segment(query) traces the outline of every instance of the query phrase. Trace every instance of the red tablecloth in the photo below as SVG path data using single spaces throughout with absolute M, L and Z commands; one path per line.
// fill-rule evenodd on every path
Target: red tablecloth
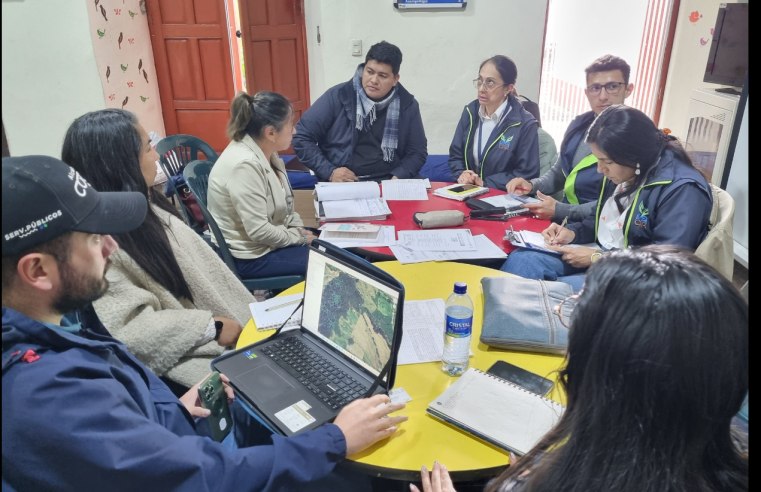
M 380 225 L 394 225 L 396 231 L 403 230 L 420 230 L 419 226 L 415 224 L 412 217 L 414 213 L 441 210 L 461 210 L 468 216 L 470 210 L 465 203 L 437 196 L 429 191 L 429 200 L 423 201 L 387 201 L 388 205 L 392 212 L 386 220 L 373 222 Z M 463 225 L 456 228 L 470 229 L 473 235 L 485 234 L 492 241 L 506 252 L 509 253 L 516 248 L 504 240 L 505 230 L 513 226 L 514 230 L 527 230 L 540 232 L 549 227 L 550 221 L 531 218 L 523 216 L 510 219 L 506 221 L 466 220 Z M 364 247 L 360 249 L 377 254 L 394 256 L 389 247 L 376 248 Z M 506 192 L 492 189 L 488 194 L 482 195 L 476 198 L 484 198 L 502 194 Z M 431 182 L 433 190 L 453 183 L 441 182 Z

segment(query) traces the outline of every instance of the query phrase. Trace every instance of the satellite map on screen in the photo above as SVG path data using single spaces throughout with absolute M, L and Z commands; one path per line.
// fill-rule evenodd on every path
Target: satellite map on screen
M 380 371 L 390 356 L 390 349 L 393 333 L 396 306 L 393 298 L 384 292 L 341 271 L 326 263 L 324 277 L 324 288 L 318 326 L 318 332 L 350 352 L 375 369 Z

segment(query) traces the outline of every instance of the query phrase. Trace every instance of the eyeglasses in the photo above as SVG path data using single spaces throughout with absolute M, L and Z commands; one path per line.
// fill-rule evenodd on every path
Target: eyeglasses
M 505 84 L 497 84 L 495 80 L 488 79 L 484 81 L 479 78 L 473 80 L 473 84 L 476 89 L 479 89 L 482 84 L 487 92 L 493 90 L 498 87 L 499 87 Z
M 623 82 L 611 82 L 604 85 L 596 84 L 591 85 L 586 88 L 589 95 L 595 96 L 599 95 L 602 89 L 604 88 L 608 95 L 616 95 L 620 92 L 621 88 L 627 85 Z
M 570 329 L 571 317 L 573 310 L 577 303 L 579 297 L 581 293 L 570 296 L 564 299 L 558 305 L 553 308 L 561 324 L 565 327 Z

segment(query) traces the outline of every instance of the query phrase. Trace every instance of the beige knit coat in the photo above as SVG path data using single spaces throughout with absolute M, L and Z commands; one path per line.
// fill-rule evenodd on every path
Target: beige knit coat
M 220 316 L 235 319 L 244 327 L 250 318 L 249 303 L 256 302 L 254 298 L 208 245 L 182 221 L 157 207 L 151 206 L 165 224 L 170 245 L 194 298 L 194 304 L 183 298 L 179 299 L 153 279 L 122 249 L 111 255 L 112 265 L 106 276 L 111 284 L 105 296 L 94 303 L 95 310 L 103 323 L 113 336 L 123 342 L 137 358 L 155 373 L 189 387 L 198 382 L 210 372 L 210 361 L 225 351 L 215 340 L 196 347 L 195 343 L 202 338 L 213 316 Z

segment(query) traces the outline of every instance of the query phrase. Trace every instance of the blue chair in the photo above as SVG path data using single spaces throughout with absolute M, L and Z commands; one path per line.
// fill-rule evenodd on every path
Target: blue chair
M 187 164 L 183 174 L 190 189 L 195 195 L 205 221 L 215 238 L 220 255 L 227 266 L 249 291 L 260 290 L 276 290 L 285 289 L 303 281 L 304 277 L 300 275 L 294 275 L 249 279 L 241 279 L 232 256 L 217 223 L 207 209 L 207 199 L 208 179 L 213 163 L 208 161 L 196 160 Z
M 180 199 L 173 177 L 182 174 L 183 170 L 188 163 L 198 159 L 199 150 L 205 155 L 207 160 L 213 163 L 218 159 L 217 153 L 205 142 L 199 138 L 190 135 L 178 134 L 163 138 L 156 146 L 156 150 L 160 157 L 159 161 L 163 171 L 167 177 L 167 190 L 171 193 L 172 201 L 177 194 L 180 206 L 187 224 L 197 232 L 201 233 L 201 227 L 193 218 Z

